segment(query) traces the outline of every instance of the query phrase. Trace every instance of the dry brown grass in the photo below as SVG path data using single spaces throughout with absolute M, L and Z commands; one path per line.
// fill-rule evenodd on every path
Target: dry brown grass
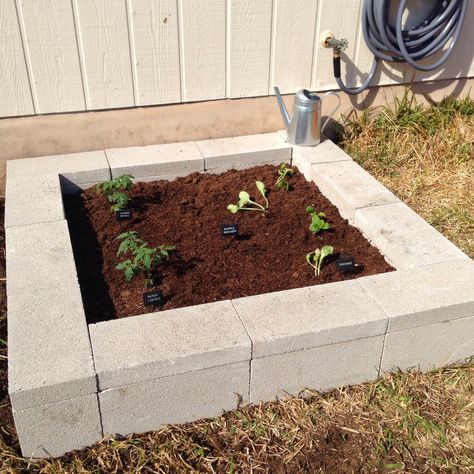
M 470 256 L 474 258 L 474 103 L 469 99 L 447 102 L 439 106 L 423 107 L 416 103 L 408 94 L 394 106 L 367 110 L 358 117 L 347 117 L 342 145 L 353 158 L 418 213 Z
M 17 455 L 16 449 L 2 445 L 3 472 L 81 473 L 98 472 L 256 472 L 425 472 L 471 472 L 474 468 L 474 365 L 455 367 L 426 374 L 418 372 L 388 374 L 377 382 L 342 389 L 321 395 L 317 394 L 307 399 L 293 399 L 243 408 L 214 419 L 201 421 L 180 426 L 170 426 L 156 432 L 126 438 L 121 440 L 109 438 L 92 447 L 56 460 L 31 463 Z

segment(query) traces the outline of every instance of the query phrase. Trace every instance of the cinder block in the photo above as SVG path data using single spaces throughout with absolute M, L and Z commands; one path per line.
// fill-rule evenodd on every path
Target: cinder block
M 61 187 L 61 191 L 63 195 L 77 194 L 89 188 L 94 186 L 99 183 L 94 182 L 90 183 L 72 184 L 68 181 L 64 181 L 60 176 Z
M 382 370 L 387 371 L 398 368 L 403 370 L 414 367 L 418 367 L 422 370 L 437 368 L 450 364 L 463 361 L 474 355 L 474 316 L 426 326 L 422 326 L 404 331 L 394 332 L 387 334 L 382 359 Z
M 7 163 L 7 180 L 11 178 L 30 177 L 42 175 L 59 174 L 73 184 L 94 183 L 110 179 L 110 169 L 104 151 L 95 151 L 69 154 L 45 156 L 40 157 L 15 160 L 9 160 Z
M 405 270 L 360 278 L 357 281 L 371 296 L 390 318 L 388 332 L 400 331 L 422 326 L 465 317 L 474 316 L 474 262 L 469 259 L 455 261 L 421 267 L 415 269 Z
M 201 141 L 195 142 L 205 159 L 205 169 L 213 171 L 217 170 L 222 171 L 230 169 L 244 169 L 259 165 L 268 164 L 273 164 L 277 165 L 283 162 L 290 163 L 292 147 L 277 133 L 273 133 L 252 135 Z
M 352 161 L 341 161 L 333 163 L 320 163 L 312 166 L 312 178 L 321 191 L 331 202 L 337 206 L 342 216 L 353 222 L 356 209 L 370 207 L 379 205 L 399 202 L 398 198 L 356 163 Z M 333 152 L 337 155 L 337 151 Z
M 313 165 L 322 163 L 348 161 L 352 163 L 352 158 L 330 140 L 326 139 L 319 144 L 320 145 L 309 147 L 305 147 L 293 145 L 292 156 L 292 165 L 297 166 L 300 171 L 304 174 L 305 178 L 309 181 L 313 180 L 315 172 Z
M 383 344 L 384 336 L 377 336 L 293 352 L 254 359 L 251 364 L 250 402 L 255 403 L 272 400 L 276 397 L 285 397 L 287 394 L 297 396 L 306 389 L 325 390 L 351 384 L 357 384 L 377 378 Z
M 16 429 L 18 433 L 22 453 L 24 457 L 40 458 L 57 457 L 75 449 L 80 449 L 94 443 L 102 438 L 102 430 L 100 420 L 97 393 L 83 397 L 79 397 L 59 402 L 18 411 L 13 411 Z
M 65 220 L 49 222 L 6 228 L 6 268 L 9 294 L 23 294 L 31 298 L 41 290 L 58 291 L 62 287 L 68 287 L 77 285 L 77 276 L 67 223 Z
M 251 352 L 251 342 L 231 302 L 228 300 L 219 302 L 187 307 L 128 318 L 94 324 L 89 327 L 100 390 L 185 372 L 250 360 Z
M 125 435 L 130 433 L 154 430 L 165 424 L 193 421 L 197 419 L 216 416 L 227 410 L 236 409 L 240 403 L 248 402 L 249 374 L 249 361 L 184 373 L 167 377 L 106 390 L 99 393 L 100 407 L 104 433 Z
M 232 300 L 235 307 L 253 343 L 252 350 L 252 357 L 257 358 L 356 339 L 384 334 L 387 326 L 388 317 L 361 288 L 355 281 L 346 281 L 253 296 Z
M 64 219 L 65 217 L 59 179 L 58 175 L 50 174 L 52 175 L 41 175 L 29 177 L 11 178 L 7 178 L 6 185 L 5 222 L 5 227 L 19 226 L 38 223 L 56 221 Z
M 465 254 L 402 202 L 364 208 L 355 210 L 354 223 L 364 234 L 386 257 L 397 269 L 406 269 L 453 260 L 469 258 Z
M 138 147 L 134 147 L 110 149 L 105 150 L 110 165 L 112 177 L 114 178 L 124 174 L 131 174 L 138 180 L 145 178 L 161 179 L 165 176 L 170 175 L 174 177 L 188 175 L 194 172 L 204 172 L 204 160 L 198 148 L 194 142 L 183 142 L 181 143 L 175 143 Z
M 9 365 L 9 393 L 14 408 L 18 410 L 89 394 L 97 391 L 97 386 L 89 337 L 79 286 L 77 281 L 75 285 L 67 284 L 57 287 L 55 291 L 40 290 L 32 294 L 25 292 L 11 291 L 8 286 L 8 335 Z

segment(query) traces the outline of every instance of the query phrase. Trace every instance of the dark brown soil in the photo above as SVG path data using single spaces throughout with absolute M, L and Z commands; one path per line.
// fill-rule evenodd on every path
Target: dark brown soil
M 291 188 L 289 192 L 276 189 L 274 185 L 277 175 L 275 166 L 261 166 L 243 171 L 230 171 L 223 174 L 195 174 L 169 182 L 163 181 L 135 184 L 130 194 L 133 201 L 134 219 L 130 221 L 117 222 L 105 198 L 90 189 L 81 195 L 65 200 L 77 267 L 88 321 L 93 322 L 151 312 L 154 309 L 143 305 L 144 280 L 141 276 L 135 277 L 131 283 L 126 282 L 123 273 L 114 267 L 124 258 L 116 256 L 118 245 L 117 236 L 122 232 L 133 230 L 151 246 L 170 244 L 177 246 L 171 258 L 160 267 L 157 289 L 161 289 L 165 297 L 163 310 L 233 298 L 349 279 L 393 270 L 376 248 L 370 245 L 360 232 L 341 217 L 336 207 L 324 197 L 313 183 L 307 182 L 298 171 L 290 178 Z M 226 208 L 228 204 L 236 202 L 239 190 L 246 190 L 261 203 L 255 184 L 256 180 L 264 181 L 268 189 L 269 209 L 266 213 L 254 212 L 241 212 L 232 215 Z M 324 245 L 333 245 L 335 254 L 324 263 L 321 275 L 317 278 L 305 259 L 306 254 Z M 314 205 L 317 211 L 324 211 L 331 225 L 330 229 L 315 235 L 309 232 L 310 219 L 305 210 L 308 205 Z M 352 254 L 359 266 L 356 274 L 344 275 L 336 271 L 335 259 L 342 253 Z M 238 223 L 240 232 L 239 238 L 221 236 L 221 224 Z

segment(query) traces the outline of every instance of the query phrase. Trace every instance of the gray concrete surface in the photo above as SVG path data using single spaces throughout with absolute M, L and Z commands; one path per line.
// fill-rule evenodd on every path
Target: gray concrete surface
M 65 217 L 61 193 L 61 188 L 58 174 L 51 174 L 49 175 L 43 175 L 23 177 L 9 178 L 6 185 L 5 228 L 24 225 L 62 220 L 66 218 Z
M 390 318 L 388 332 L 401 331 L 420 326 L 425 326 L 450 320 L 474 316 L 474 262 L 468 258 L 460 260 L 425 266 L 414 269 L 404 270 L 360 278 L 358 282 Z
M 383 204 L 387 204 L 399 202 L 398 198 L 355 162 L 347 161 L 327 163 L 320 163 L 312 165 L 312 178 L 321 191 L 331 202 L 337 206 L 342 216 L 352 222 L 354 221 L 354 216 L 356 209 L 371 207 Z
M 405 204 L 399 203 L 356 209 L 354 223 L 363 233 L 388 259 L 397 269 L 405 269 L 453 260 L 468 258 L 464 253 L 418 215 Z
M 75 273 L 75 269 L 66 221 L 58 221 L 10 228 L 6 230 L 7 248 L 7 277 L 9 361 L 9 392 L 15 411 L 96 392 L 97 388 L 88 331 L 78 282 Z
M 100 389 L 115 387 L 181 373 L 250 360 L 251 352 L 251 342 L 231 302 L 227 300 L 218 302 L 164 311 L 141 316 L 103 322 L 89 326 L 94 358 Z
M 356 384 L 377 378 L 383 344 L 384 336 L 376 336 L 336 344 L 332 344 L 315 348 L 279 354 L 252 360 L 250 394 L 250 401 L 254 403 L 271 400 L 276 397 L 283 398 L 288 395 L 297 396 L 307 388 L 315 390 L 326 390 L 350 384 Z
M 418 368 L 423 371 L 441 367 L 455 363 L 464 362 L 467 357 L 474 356 L 474 316 L 458 319 L 436 324 L 417 327 L 407 330 L 394 332 L 387 334 L 383 354 L 381 367 L 384 372 L 398 368 L 404 370 L 411 368 Z
M 277 165 L 283 162 L 290 163 L 292 148 L 279 133 L 266 133 L 268 134 L 252 135 L 217 139 L 195 142 L 204 157 L 206 171 L 217 171 L 222 172 L 229 169 L 243 169 L 258 165 L 269 164 Z
M 249 362 L 242 362 L 233 364 L 193 371 L 162 378 L 105 390 L 99 393 L 100 403 L 104 433 L 119 434 L 124 435 L 135 432 L 142 432 L 157 429 L 164 424 L 185 422 L 202 418 L 220 415 L 223 411 L 235 409 L 241 404 L 248 401 L 249 378 Z
M 134 176 L 138 180 L 144 178 L 170 176 L 175 177 L 188 175 L 194 172 L 204 172 L 204 160 L 195 142 L 183 142 L 177 143 L 139 147 L 109 149 L 105 150 L 110 166 L 111 173 L 114 178 L 124 174 L 129 174 Z
M 25 457 L 39 458 L 58 457 L 69 451 L 82 448 L 91 445 L 103 436 L 97 394 L 84 396 L 18 411 L 14 409 L 13 414 L 22 452 Z
M 344 341 L 383 334 L 386 332 L 388 320 L 387 316 L 356 282 L 352 280 L 264 294 L 231 300 L 232 301 L 252 341 L 253 346 L 252 353 L 253 359 L 276 354 L 291 352 Z
M 7 161 L 7 173 L 9 179 L 14 178 L 38 176 L 39 175 L 61 175 L 67 180 L 75 184 L 90 183 L 95 183 L 110 179 L 110 172 L 108 163 L 103 149 L 98 151 L 47 156 Z
M 348 155 L 330 140 L 325 137 L 321 137 L 323 141 L 316 147 L 311 147 L 293 146 L 292 159 L 292 165 L 297 166 L 300 172 L 304 174 L 305 178 L 309 181 L 314 180 L 314 170 L 313 165 L 317 164 L 326 163 L 346 161 L 352 161 L 352 158 Z M 286 138 L 286 131 L 281 131 L 284 137 Z

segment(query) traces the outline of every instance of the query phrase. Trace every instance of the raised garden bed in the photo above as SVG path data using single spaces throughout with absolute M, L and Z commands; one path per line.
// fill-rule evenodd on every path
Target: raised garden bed
M 425 369 L 454 362 L 474 354 L 474 263 L 328 140 L 313 148 L 290 147 L 279 132 L 264 135 L 104 151 L 12 161 L 7 164 L 6 230 L 9 330 L 9 391 L 23 455 L 36 457 L 53 456 L 90 444 L 109 433 L 122 435 L 214 415 L 242 404 L 302 393 L 306 387 L 322 390 L 376 378 L 381 370 L 418 366 Z M 162 285 L 170 284 L 166 308 L 136 317 L 114 319 L 113 303 L 103 303 L 109 286 L 121 299 L 114 304 L 124 305 L 123 291 L 142 292 L 138 278 L 124 290 L 122 277 L 107 281 L 107 265 L 115 276 L 116 234 L 134 224 L 153 245 L 177 244 L 176 252 L 162 270 Z M 133 174 L 138 182 L 170 181 L 135 186 L 134 221 L 118 225 L 99 200 L 90 201 L 92 226 L 79 234 L 75 260 L 62 197 L 124 174 Z M 362 233 L 374 247 L 348 248 L 367 272 L 372 267 L 363 259 L 371 252 L 386 259 L 377 271 L 397 269 L 374 275 L 357 274 L 355 279 L 318 284 L 331 276 L 334 262 L 328 259 L 317 280 L 303 257 L 318 244 L 334 243 L 335 252 L 341 252 L 333 238 L 343 227 L 343 218 L 359 230 L 346 226 L 346 235 Z M 203 228 L 231 216 L 241 224 L 242 239 L 222 238 L 215 227 L 209 237 L 216 238 L 219 246 L 208 252 L 218 266 L 227 263 L 229 269 L 212 277 L 210 263 L 196 262 L 189 275 L 203 264 L 205 271 L 183 284 L 173 269 L 181 260 L 186 263 L 209 249 L 193 223 L 182 222 L 189 212 L 211 220 L 201 221 Z M 154 206 L 166 205 L 178 178 L 196 191 L 202 182 L 206 190 L 229 177 L 236 179 L 209 200 L 206 194 L 197 194 L 192 205 L 181 195 L 173 203 L 176 222 L 168 221 L 169 228 L 150 229 L 146 221 L 159 222 L 163 213 L 152 215 Z M 250 179 L 266 180 L 270 210 L 264 215 L 229 214 L 225 208 L 243 187 L 252 192 L 251 182 L 237 182 L 248 174 Z M 292 193 L 272 189 L 268 172 L 283 161 L 299 169 L 309 183 L 296 174 Z M 303 278 L 291 289 L 262 288 L 267 274 L 265 264 L 272 266 L 282 253 L 294 252 L 285 270 L 286 288 Z M 272 223 L 274 210 L 284 209 L 289 195 L 298 198 L 288 216 L 295 224 L 287 246 L 280 226 L 272 233 L 260 222 Z M 303 208 L 309 204 L 321 205 L 334 229 L 312 237 L 307 230 L 309 219 Z M 234 274 L 226 255 L 244 246 L 248 250 L 237 258 L 250 274 L 235 294 L 236 284 L 223 279 Z M 98 297 L 83 301 L 77 277 L 95 267 L 84 287 Z M 338 208 L 342 220 L 327 202 L 306 202 L 316 187 Z M 139 194 L 147 189 L 160 191 L 158 204 L 140 201 Z M 226 293 L 200 292 L 208 285 L 225 282 Z M 72 200 L 70 209 L 79 225 L 83 215 Z M 252 252 L 262 253 L 272 249 L 256 268 Z M 79 246 L 91 249 L 86 266 Z M 98 322 L 87 324 L 84 307 Z M 132 306 L 128 314 L 145 312 L 143 307 Z M 201 237 L 194 250 L 192 235 Z M 224 300 L 199 304 L 208 298 Z M 252 240 L 266 232 L 264 240 Z M 202 178 L 191 174 L 208 172 Z M 240 171 L 223 174 L 234 167 Z M 98 247 L 93 228 L 103 249 Z
M 93 322 L 151 312 L 143 303 L 144 279 L 138 275 L 128 282 L 116 267 L 125 258 L 116 254 L 119 244 L 117 237 L 124 232 L 134 231 L 150 245 L 171 244 L 177 248 L 159 267 L 156 284 L 149 286 L 162 290 L 166 302 L 154 309 L 169 309 L 355 278 L 393 270 L 378 250 L 367 241 L 360 231 L 341 217 L 337 208 L 321 193 L 313 182 L 308 182 L 295 167 L 288 181 L 291 185 L 288 191 L 275 188 L 278 166 L 266 165 L 239 171 L 232 170 L 219 174 L 194 174 L 171 181 L 136 183 L 129 192 L 133 219 L 117 221 L 106 198 L 93 187 L 81 195 L 74 195 L 64 200 L 87 320 Z M 258 194 L 254 184 L 256 180 L 267 183 L 269 208 L 266 212 L 239 212 L 232 215 L 226 205 L 234 201 L 240 190 L 248 189 Z M 307 253 L 330 244 L 335 252 L 326 259 L 320 275 L 316 277 L 313 269 L 305 260 Z M 309 232 L 311 218 L 305 210 L 310 205 L 325 213 L 330 228 L 316 233 Z M 336 261 L 342 254 L 353 256 L 357 266 L 354 272 L 337 271 Z M 222 235 L 221 226 L 230 223 L 238 225 L 239 234 L 235 236 Z

